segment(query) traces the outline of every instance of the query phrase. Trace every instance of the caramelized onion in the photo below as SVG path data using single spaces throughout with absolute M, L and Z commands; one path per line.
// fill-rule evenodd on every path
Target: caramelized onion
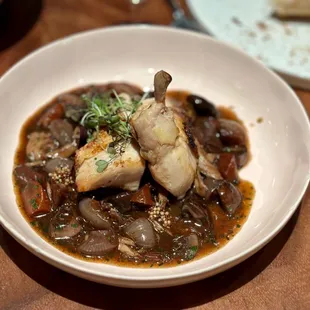
M 111 225 L 109 221 L 104 215 L 103 211 L 101 209 L 99 201 L 94 200 L 89 198 L 85 198 L 79 202 L 79 209 L 82 215 L 86 220 L 90 222 L 93 227 L 100 229 L 108 229 L 112 226 Z
M 130 238 L 134 240 L 136 244 L 142 247 L 147 248 L 151 248 L 155 246 L 156 240 L 154 230 L 150 222 L 145 218 L 139 218 L 130 224 L 125 228 L 125 232 Z
M 116 238 L 114 233 L 110 231 L 100 230 L 98 231 L 91 231 L 86 237 L 84 242 L 78 247 L 78 251 L 85 255 L 98 256 L 103 255 L 114 250 L 117 246 L 117 238 Z

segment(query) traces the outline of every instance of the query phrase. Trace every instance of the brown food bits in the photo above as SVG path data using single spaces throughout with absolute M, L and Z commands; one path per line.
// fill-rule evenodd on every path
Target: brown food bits
M 238 175 L 237 164 L 236 159 L 234 154 L 228 153 L 222 153 L 219 158 L 218 164 L 218 168 L 220 172 L 224 179 L 231 182 L 236 182 L 239 180 Z
M 38 122 L 38 125 L 43 127 L 47 128 L 53 120 L 59 119 L 63 117 L 64 115 L 64 110 L 61 104 L 55 104 L 43 113 Z
M 269 28 L 268 27 L 266 23 L 262 22 L 257 22 L 257 26 L 260 30 L 265 31 Z
M 155 203 L 154 202 L 151 192 L 151 186 L 148 184 L 145 185 L 135 193 L 133 195 L 130 201 L 132 202 L 140 205 L 151 206 Z
M 241 26 L 242 24 L 242 22 L 240 21 L 241 20 L 236 17 L 232 17 L 232 22 L 236 25 Z
M 46 191 L 45 191 L 40 183 L 35 181 L 30 181 L 26 186 L 23 191 L 22 194 L 22 198 L 25 210 L 27 214 L 31 217 L 47 213 L 51 211 L 51 204 L 48 198 Z

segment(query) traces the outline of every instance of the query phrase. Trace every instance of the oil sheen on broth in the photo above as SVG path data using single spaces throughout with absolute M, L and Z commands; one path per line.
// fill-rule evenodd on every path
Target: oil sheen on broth
M 81 96 L 86 94 L 89 98 L 105 95 L 115 97 L 113 90 L 118 94 L 125 93 L 138 102 L 143 94 L 139 88 L 128 84 L 111 84 L 88 86 L 70 91 L 59 96 L 33 114 L 25 123 L 21 130 L 19 143 L 15 157 L 15 168 L 13 174 L 14 186 L 18 205 L 23 215 L 37 233 L 60 250 L 81 259 L 130 267 L 168 267 L 178 265 L 209 254 L 219 249 L 232 239 L 239 231 L 249 215 L 256 190 L 250 182 L 239 179 L 238 170 L 248 163 L 250 155 L 248 138 L 242 122 L 231 109 L 216 107 L 204 99 L 184 91 L 169 91 L 166 96 L 167 105 L 173 104 L 175 111 L 186 114 L 187 128 L 203 148 L 214 168 L 218 170 L 222 177 L 219 181 L 205 174 L 201 179 L 209 190 L 204 198 L 197 194 L 194 185 L 182 199 L 176 199 L 155 182 L 147 168 L 144 173 L 138 190 L 133 192 L 114 188 L 101 188 L 85 192 L 78 192 L 75 185 L 74 159 L 76 150 L 88 143 L 93 133 L 89 128 L 83 128 L 80 121 L 87 106 Z M 71 167 L 63 179 L 59 180 L 54 172 L 55 168 L 43 153 L 41 157 L 31 153 L 28 137 L 35 132 L 44 133 L 34 143 L 51 143 L 45 152 L 55 159 L 59 151 L 66 158 L 62 167 Z M 144 247 L 139 241 L 139 233 L 141 229 L 152 230 L 145 232 L 146 238 L 156 238 Z M 73 135 L 79 135 L 75 150 L 69 149 L 74 140 Z M 164 197 L 165 206 L 157 212 L 155 206 L 164 199 L 159 197 Z M 86 241 L 92 239 L 96 247 L 89 246 Z M 29 181 L 35 186 L 29 189 Z M 53 164 L 60 163 L 54 160 Z

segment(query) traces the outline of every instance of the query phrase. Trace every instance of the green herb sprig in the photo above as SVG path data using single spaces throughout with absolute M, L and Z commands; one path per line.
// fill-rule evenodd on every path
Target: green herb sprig
M 146 96 L 145 94 L 139 101 L 133 99 L 129 102 L 112 90 L 114 97 L 112 97 L 110 93 L 100 96 L 97 95 L 92 97 L 85 95 L 81 97 L 87 104 L 87 109 L 80 122 L 85 128 L 94 130 L 98 132 L 103 127 L 107 129 L 108 133 L 119 140 L 123 140 L 131 138 L 131 130 L 129 122 L 131 117 Z
M 110 92 L 103 95 L 90 97 L 84 94 L 82 98 L 87 104 L 87 108 L 84 115 L 79 123 L 86 128 L 89 136 L 89 140 L 94 138 L 101 128 L 104 128 L 112 136 L 113 141 L 109 146 L 107 150 L 110 156 L 109 160 L 100 160 L 96 161 L 97 171 L 99 173 L 103 172 L 114 159 L 122 154 L 129 140 L 132 138 L 131 129 L 129 122 L 132 116 L 145 98 L 147 97 L 148 93 L 146 93 L 138 100 L 132 99 L 129 101 L 117 94 L 115 90 L 112 90 L 113 97 Z

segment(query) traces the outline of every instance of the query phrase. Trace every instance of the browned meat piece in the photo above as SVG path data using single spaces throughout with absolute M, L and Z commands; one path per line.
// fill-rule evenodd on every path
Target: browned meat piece
M 90 142 L 76 152 L 75 162 L 76 174 L 76 180 L 77 190 L 80 192 L 90 191 L 102 187 L 117 187 L 133 191 L 139 188 L 140 181 L 145 169 L 145 162 L 141 157 L 138 149 L 134 142 L 128 142 L 126 145 L 123 153 L 108 164 L 101 171 L 100 164 L 104 164 L 110 160 L 110 155 L 107 151 L 109 144 L 113 141 L 111 136 L 103 130 L 99 132 L 99 133 L 96 139 Z
M 165 99 L 166 89 L 171 81 L 171 77 L 167 72 L 161 71 L 155 75 L 154 83 L 155 89 L 155 98 L 146 99 L 138 109 L 131 119 L 131 124 L 133 128 L 135 136 L 141 148 L 140 152 L 141 156 L 149 162 L 149 168 L 154 179 L 167 190 L 175 196 L 180 198 L 184 196 L 193 183 L 196 171 L 197 161 L 188 144 L 188 139 L 184 129 L 183 122 L 181 118 L 169 108 L 165 104 Z

